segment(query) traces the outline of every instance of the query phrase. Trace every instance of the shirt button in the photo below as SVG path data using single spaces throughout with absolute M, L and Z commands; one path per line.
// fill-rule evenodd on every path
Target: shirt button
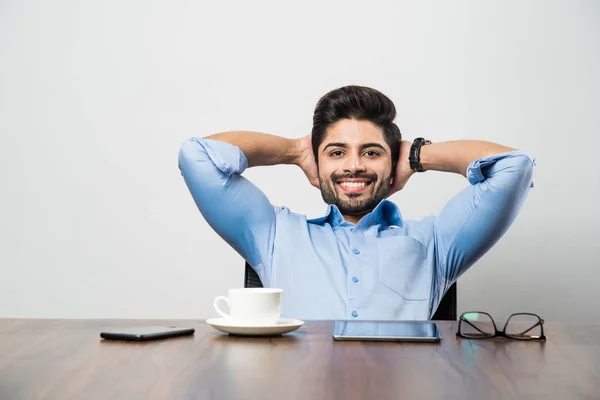
M 358 318 L 358 313 L 355 311 L 354 310 L 351 314 L 352 316 L 356 318 L 357 316 Z
M 352 280 L 355 284 L 356 283 L 360 281 L 359 280 L 357 277 L 353 277 Z
M 359 253 L 360 255 L 360 251 L 357 249 L 353 249 L 353 253 L 358 255 Z

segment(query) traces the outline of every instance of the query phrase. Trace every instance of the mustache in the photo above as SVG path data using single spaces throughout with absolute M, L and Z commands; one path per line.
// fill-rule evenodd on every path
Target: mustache
M 367 179 L 373 182 L 377 180 L 377 175 L 375 174 L 363 173 L 354 173 L 356 174 L 349 173 L 346 173 L 342 174 L 336 174 L 332 175 L 332 180 L 334 181 L 338 181 L 342 179 Z

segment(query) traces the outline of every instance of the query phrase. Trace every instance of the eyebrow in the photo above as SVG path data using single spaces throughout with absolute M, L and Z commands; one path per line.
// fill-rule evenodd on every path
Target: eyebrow
M 373 147 L 378 148 L 385 152 L 386 152 L 386 150 L 381 144 L 377 143 L 365 143 L 360 146 L 360 150 L 363 150 L 367 148 L 371 148 Z M 330 147 L 338 147 L 346 149 L 349 147 L 348 144 L 341 142 L 335 142 L 327 144 L 324 148 L 323 151 L 324 152 Z

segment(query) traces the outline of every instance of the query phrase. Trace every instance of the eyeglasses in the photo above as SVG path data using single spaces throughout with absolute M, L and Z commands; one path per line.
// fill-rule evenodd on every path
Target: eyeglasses
M 493 319 L 487 312 L 471 312 L 464 313 L 460 316 L 457 337 L 470 339 L 485 339 L 495 337 L 502 337 L 521 340 L 546 340 L 543 330 L 544 320 L 535 314 L 529 313 L 520 313 L 512 314 L 507 320 L 503 330 L 499 331 Z

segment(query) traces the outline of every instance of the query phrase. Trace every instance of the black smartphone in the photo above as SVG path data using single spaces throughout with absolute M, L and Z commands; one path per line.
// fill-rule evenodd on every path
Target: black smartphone
M 194 328 L 187 328 L 172 326 L 147 326 L 143 327 L 125 328 L 101 332 L 100 337 L 104 339 L 114 340 L 137 341 L 145 341 L 163 339 L 167 338 L 194 334 L 195 330 Z

